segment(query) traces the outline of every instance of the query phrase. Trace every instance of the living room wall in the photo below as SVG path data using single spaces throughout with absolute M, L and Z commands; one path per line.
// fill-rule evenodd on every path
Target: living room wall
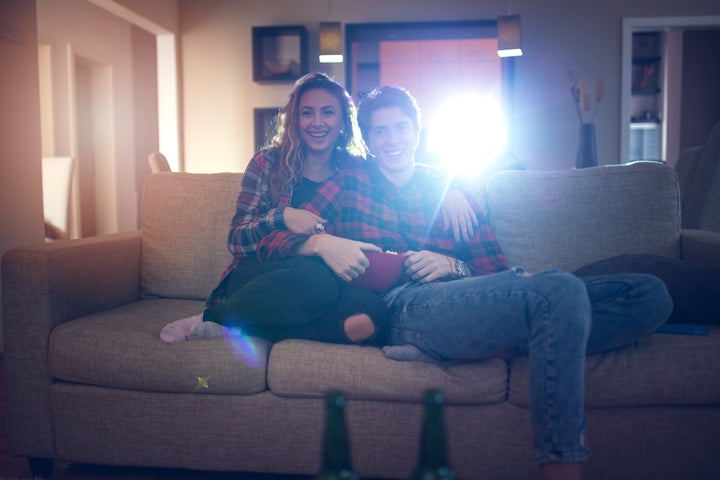
M 38 74 L 35 3 L 22 0 L 1 0 L 0 5 L 0 22 L 7 35 L 0 36 L 0 69 L 3 73 L 0 77 L 0 107 L 4 113 L 0 119 L 0 255 L 10 248 L 21 245 L 35 244 L 43 241 L 40 124 L 38 90 L 26 86 L 37 84 Z M 0 351 L 3 351 L 2 340 L 2 295 L 0 291 Z
M 567 69 L 571 67 L 577 77 L 593 81 L 601 75 L 606 81 L 606 94 L 596 117 L 600 164 L 617 164 L 620 146 L 620 64 L 622 19 L 628 17 L 720 15 L 720 4 L 714 0 L 690 0 L 683 2 L 643 0 L 634 1 L 580 2 L 573 0 L 552 0 L 541 2 L 517 0 L 512 3 L 512 13 L 521 14 L 524 55 L 516 60 L 516 114 L 512 122 L 517 141 L 513 148 L 513 154 L 529 168 L 546 170 L 571 168 L 574 164 L 578 129 L 577 117 L 570 96 Z M 211 1 L 179 0 L 179 20 L 181 33 L 183 122 L 185 170 L 199 172 L 243 170 L 253 153 L 253 108 L 282 106 L 292 85 L 263 85 L 252 82 L 251 61 L 251 27 L 257 25 L 305 24 L 309 31 L 311 69 L 325 71 L 344 82 L 344 66 L 321 66 L 317 61 L 317 23 L 328 19 L 328 0 L 215 0 Z M 348 23 L 483 19 L 493 19 L 508 12 L 508 1 L 447 0 L 443 2 L 431 0 L 362 1 L 333 0 L 332 19 Z

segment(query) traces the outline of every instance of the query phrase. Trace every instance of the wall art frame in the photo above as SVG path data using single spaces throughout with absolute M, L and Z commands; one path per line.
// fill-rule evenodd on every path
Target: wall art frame
M 253 74 L 253 81 L 261 83 L 292 83 L 308 72 L 307 29 L 304 25 L 287 25 L 285 26 L 257 26 L 252 28 Z
M 277 115 L 281 109 L 281 107 L 275 107 L 273 108 L 254 108 L 254 138 L 256 151 L 257 150 L 261 149 L 269 143 L 275 130 Z

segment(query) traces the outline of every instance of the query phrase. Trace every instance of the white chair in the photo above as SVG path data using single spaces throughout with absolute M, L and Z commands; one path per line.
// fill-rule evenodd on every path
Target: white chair
M 155 152 L 150 154 L 148 158 L 149 163 L 152 173 L 167 172 L 171 171 L 167 158 L 163 154 L 159 152 Z
M 42 166 L 43 207 L 45 222 L 46 238 L 51 239 L 67 238 L 69 234 L 69 228 L 71 193 L 71 189 L 74 164 L 72 157 L 42 157 Z

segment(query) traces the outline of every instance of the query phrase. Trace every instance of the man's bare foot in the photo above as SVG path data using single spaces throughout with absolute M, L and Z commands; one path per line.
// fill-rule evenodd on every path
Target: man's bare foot
M 428 355 L 422 352 L 420 349 L 413 345 L 399 345 L 391 346 L 383 346 L 382 349 L 386 357 L 394 360 L 403 361 L 415 361 L 440 364 L 443 362 Z
M 375 326 L 370 316 L 364 313 L 352 315 L 344 321 L 344 331 L 347 337 L 353 342 L 360 342 L 371 337 L 375 331 Z

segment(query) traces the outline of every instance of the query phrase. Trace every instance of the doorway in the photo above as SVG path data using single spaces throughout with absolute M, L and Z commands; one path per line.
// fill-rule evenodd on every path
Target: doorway
M 107 65 L 75 54 L 73 67 L 74 81 L 72 88 L 74 95 L 74 122 L 71 122 L 72 156 L 77 159 L 72 217 L 73 238 L 93 236 L 117 231 L 117 210 L 113 147 L 114 143 L 114 130 L 111 76 L 111 68 Z
M 627 163 L 637 156 L 638 132 L 644 141 L 648 130 L 642 124 L 653 124 L 657 142 L 655 159 L 666 162 L 669 166 L 674 167 L 682 149 L 694 145 L 685 145 L 683 139 L 692 138 L 685 130 L 699 128 L 686 120 L 688 107 L 683 114 L 683 83 L 687 84 L 692 78 L 694 68 L 684 72 L 683 50 L 682 45 L 684 33 L 708 30 L 720 30 L 720 16 L 704 16 L 702 17 L 673 17 L 627 18 L 623 20 L 622 45 L 621 82 L 620 163 Z M 662 58 L 662 65 L 659 69 L 657 102 L 655 111 L 651 108 L 643 109 L 647 122 L 632 123 L 633 117 L 637 120 L 637 110 L 638 98 L 633 96 L 633 70 L 637 74 L 639 68 L 646 70 L 643 63 L 649 58 L 640 58 L 640 68 L 637 59 L 634 63 L 633 43 L 637 56 L 638 38 L 649 33 L 656 33 L 661 43 L 658 56 Z M 715 79 L 715 84 L 720 83 L 720 75 Z M 647 98 L 641 98 L 640 102 L 648 102 Z M 712 125 L 707 126 L 707 134 Z M 646 57 L 654 57 L 651 53 Z

